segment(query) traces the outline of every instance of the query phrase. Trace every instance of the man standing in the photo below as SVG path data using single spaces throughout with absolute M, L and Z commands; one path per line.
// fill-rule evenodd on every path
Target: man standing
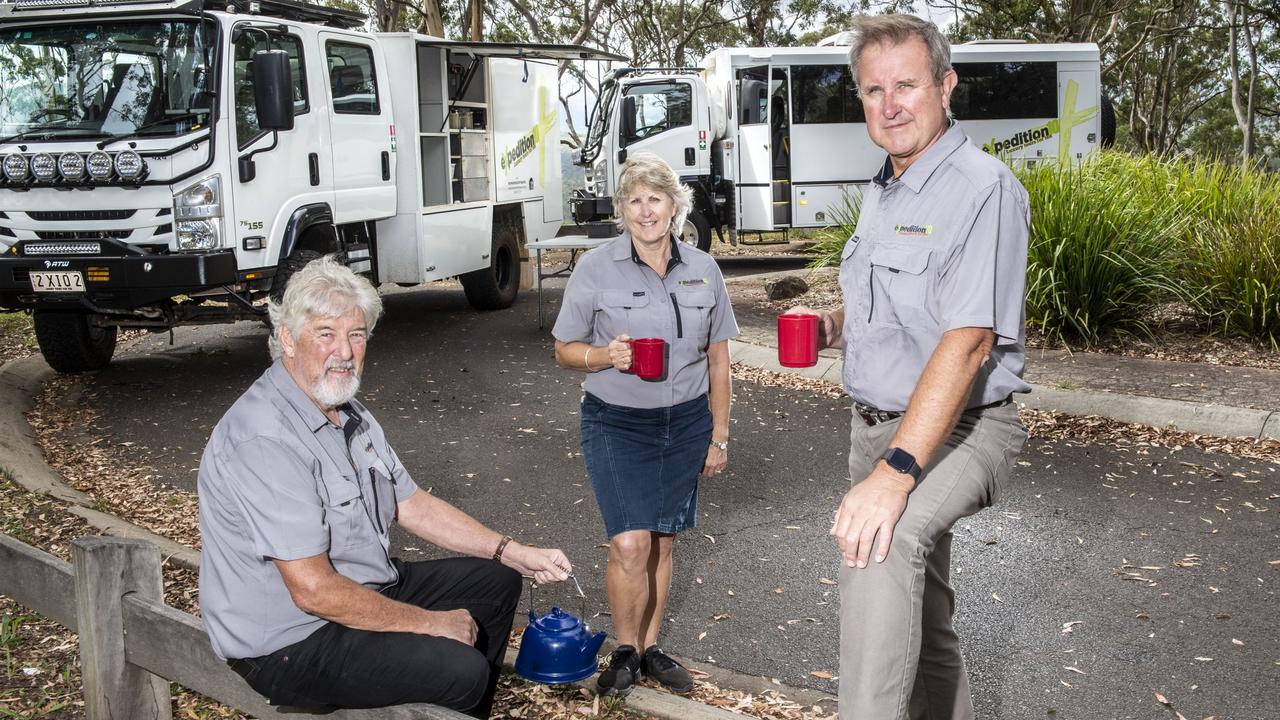
M 865 193 L 855 233 L 843 251 L 840 278 L 844 304 L 840 311 L 819 313 L 824 345 L 844 349 L 843 384 L 854 403 L 849 464 L 852 486 L 839 505 L 831 532 L 843 557 L 840 580 L 841 610 L 840 715 L 849 720 L 974 718 L 974 710 L 953 621 L 954 595 L 948 581 L 953 522 L 994 503 L 1027 436 L 1010 396 L 1030 390 L 1023 381 L 1025 286 L 1029 217 L 1027 193 L 1003 163 L 977 149 L 948 115 L 950 96 L 957 83 L 947 41 L 933 24 L 910 15 L 860 17 L 849 57 L 872 140 L 889 155 Z
M 416 486 L 367 408 L 355 400 L 369 336 L 382 310 L 373 285 L 329 257 L 312 263 L 292 277 L 280 303 L 271 303 L 273 365 L 243 394 L 216 426 L 201 461 L 198 484 L 202 553 L 199 582 L 202 613 L 214 650 L 257 691 L 275 704 L 311 707 L 371 707 L 428 701 L 487 719 L 521 588 L 521 574 L 543 583 L 567 578 L 572 568 L 561 551 L 524 546 L 486 527 L 456 508 Z M 421 539 L 471 557 L 406 563 L 390 557 L 389 531 L 393 520 Z

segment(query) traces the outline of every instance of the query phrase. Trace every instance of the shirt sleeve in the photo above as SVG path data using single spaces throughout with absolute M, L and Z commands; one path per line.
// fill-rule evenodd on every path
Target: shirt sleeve
M 329 549 L 329 532 L 322 501 L 316 489 L 317 481 L 313 461 L 302 457 L 281 441 L 256 436 L 234 446 L 229 453 L 219 459 L 222 466 L 220 471 L 244 521 L 244 528 L 259 556 L 288 561 L 314 556 Z
M 592 342 L 594 335 L 595 282 L 591 274 L 592 263 L 585 256 L 570 276 L 562 300 L 561 308 L 552 331 L 553 337 L 562 342 Z
M 715 296 L 715 304 L 711 311 L 708 344 L 712 344 L 737 337 L 740 333 L 726 285 L 718 265 L 713 260 L 711 263 L 712 283 Z
M 418 488 L 417 484 L 399 459 L 398 455 L 389 444 L 385 444 L 385 451 L 390 459 L 389 468 L 394 487 L 396 502 L 402 502 L 410 497 Z
M 1029 233 L 1029 209 L 1025 191 L 1014 182 L 1004 180 L 995 184 L 988 195 L 979 201 L 972 223 L 947 259 L 942 272 L 939 298 L 942 332 L 965 327 L 990 328 L 997 336 L 997 344 L 1013 344 L 1022 338 L 1025 309 L 1026 274 Z

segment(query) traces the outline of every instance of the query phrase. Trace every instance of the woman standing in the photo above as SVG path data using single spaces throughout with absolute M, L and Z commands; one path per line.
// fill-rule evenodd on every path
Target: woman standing
M 586 466 L 610 540 L 605 584 L 618 644 L 598 682 L 601 694 L 626 694 L 642 673 L 676 692 L 689 692 L 694 685 L 688 671 L 658 648 L 658 637 L 672 576 L 672 550 L 676 533 L 696 525 L 698 476 L 716 476 L 727 465 L 730 380 L 728 340 L 739 333 L 720 270 L 711 256 L 673 238 L 691 208 L 691 193 L 665 161 L 650 153 L 636 153 L 622 167 L 613 206 L 623 231 L 619 237 L 583 256 L 570 278 L 554 330 L 556 361 L 560 367 L 586 372 L 581 417 L 582 449 Z M 633 338 L 662 338 L 668 348 L 664 375 L 651 381 L 630 374 Z

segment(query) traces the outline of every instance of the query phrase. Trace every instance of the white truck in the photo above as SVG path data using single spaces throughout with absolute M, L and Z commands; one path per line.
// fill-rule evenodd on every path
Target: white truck
M 119 326 L 164 330 L 178 325 L 264 318 L 263 297 L 281 293 L 290 273 L 321 254 L 335 253 L 377 283 L 415 284 L 459 276 L 470 304 L 482 310 L 511 306 L 520 286 L 524 242 L 553 237 L 563 222 L 557 61 L 623 58 L 582 47 L 454 42 L 411 33 L 368 33 L 360 13 L 282 0 L 0 0 L 0 260 L 0 309 L 31 311 L 41 352 L 55 370 L 73 372 L 103 367 L 111 360 Z
M 878 172 L 886 155 L 871 142 L 848 65 L 848 46 L 827 44 L 816 47 L 774 48 L 723 48 L 708 55 L 701 68 L 618 69 L 602 85 L 578 162 L 587 168 L 586 186 L 571 197 L 572 214 L 589 232 L 608 232 L 618 168 L 629 152 L 650 151 L 664 158 L 694 191 L 694 205 L 680 238 L 705 250 L 711 246 L 711 230 L 728 230 L 732 242 L 740 231 L 766 231 L 829 226 L 836 211 Z M 951 98 L 951 109 L 974 143 L 1015 163 L 1075 162 L 1114 138 L 1114 115 L 1100 91 L 1099 49 L 1093 44 L 982 43 L 952 46 L 952 59 L 960 80 Z

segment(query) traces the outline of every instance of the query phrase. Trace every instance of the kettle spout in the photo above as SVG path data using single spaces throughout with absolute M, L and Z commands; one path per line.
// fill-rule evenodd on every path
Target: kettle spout
M 597 655 L 607 635 L 603 630 L 592 637 L 588 638 L 584 643 L 582 649 L 583 656 L 592 655 Z

